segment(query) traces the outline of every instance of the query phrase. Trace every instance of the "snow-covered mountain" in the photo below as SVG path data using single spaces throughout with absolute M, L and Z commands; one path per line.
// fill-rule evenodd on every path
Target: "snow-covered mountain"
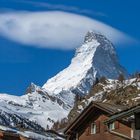
M 77 49 L 74 57 L 72 60 L 70 65 L 65 69 L 52 78 L 47 81 L 44 85 L 43 88 L 47 90 L 47 91 L 51 96 L 53 95 L 57 96 L 63 100 L 65 100 L 68 104 L 73 105 L 74 97 L 75 94 L 81 95 L 85 95 L 90 91 L 91 87 L 96 80 L 97 76 L 99 78 L 103 76 L 113 79 L 118 77 L 121 74 L 127 76 L 127 73 L 125 69 L 119 64 L 115 49 L 114 49 L 113 45 L 104 35 L 90 31 L 86 34 L 83 45 Z
M 3 125 L 14 127 L 20 127 L 28 128 L 34 130 L 36 129 L 37 130 L 47 129 L 51 127 L 55 121 L 61 120 L 62 118 L 67 117 L 70 107 L 68 106 L 62 101 L 61 100 L 54 97 L 49 96 L 42 88 L 32 83 L 27 89 L 26 94 L 22 96 L 16 96 L 5 94 L 0 94 L 0 124 Z M 24 124 L 26 126 L 20 126 Z
M 74 104 L 76 94 L 82 96 L 88 94 L 92 86 L 95 82 L 97 77 L 99 78 L 103 76 L 110 78 L 117 78 L 121 73 L 127 77 L 127 73 L 123 67 L 119 64 L 117 56 L 114 48 L 112 44 L 104 35 L 97 33 L 92 32 L 88 32 L 81 47 L 77 48 L 75 55 L 71 62 L 71 63 L 68 67 L 46 82 L 43 87 L 39 87 L 32 83 L 27 89 L 25 95 L 21 96 L 16 96 L 5 94 L 0 94 L 0 125 L 7 125 L 15 127 L 19 125 L 25 124 L 28 120 L 30 123 L 27 123 L 26 128 L 31 128 L 31 127 L 35 128 L 31 124 L 35 125 L 37 129 L 43 129 L 51 128 L 53 124 L 57 121 L 67 117 Z

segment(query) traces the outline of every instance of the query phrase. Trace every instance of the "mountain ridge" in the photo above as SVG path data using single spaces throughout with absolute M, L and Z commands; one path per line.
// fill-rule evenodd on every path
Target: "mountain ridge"
M 140 76 L 136 76 L 136 77 L 129 79 L 125 80 L 125 79 L 114 80 L 103 77 L 91 88 L 90 93 L 83 98 L 79 100 L 79 98 L 75 103 L 75 104 L 73 108 L 70 112 L 68 116 L 68 122 L 66 123 L 70 123 L 74 120 L 72 119 L 75 118 L 91 103 L 89 102 L 95 101 L 113 104 L 117 105 L 121 105 L 125 106 L 130 107 L 134 106 L 140 103 Z
M 83 96 L 87 96 L 90 91 L 97 78 L 104 76 L 108 78 L 117 78 L 121 73 L 127 77 L 127 73 L 123 67 L 119 64 L 117 55 L 113 45 L 104 35 L 90 31 L 86 35 L 83 43 L 80 47 L 76 49 L 75 57 L 71 60 L 71 64 L 67 68 L 60 72 L 55 76 L 48 80 L 42 87 L 38 86 L 33 83 L 28 87 L 24 95 L 20 96 L 4 95 L 0 94 L 0 101 L 1 109 L 5 111 L 11 110 L 10 113 L 11 115 L 16 114 L 23 116 L 23 122 L 28 119 L 38 124 L 45 129 L 50 129 L 56 121 L 60 121 L 64 118 L 67 118 L 70 111 L 73 107 L 75 102 L 76 95 Z M 14 121 L 12 121 L 8 124 L 15 126 Z
M 117 78 L 121 73 L 127 77 L 128 75 L 125 69 L 119 64 L 117 55 L 113 45 L 104 35 L 90 31 L 86 34 L 84 41 L 84 43 L 80 46 L 82 47 L 77 48 L 76 51 L 74 58 L 72 60 L 70 65 L 62 71 L 57 74 L 46 82 L 43 86 L 43 88 L 47 90 L 47 91 L 51 96 L 55 95 L 59 96 L 60 92 L 62 97 L 62 91 L 66 92 L 64 94 L 68 93 L 69 95 L 74 93 L 74 95 L 77 94 L 84 95 L 88 94 L 89 90 L 96 80 L 97 76 L 99 78 L 103 76 L 113 79 L 113 78 Z M 73 106 L 73 102 L 66 101 L 69 103 Z M 67 100 L 64 96 L 63 100 Z

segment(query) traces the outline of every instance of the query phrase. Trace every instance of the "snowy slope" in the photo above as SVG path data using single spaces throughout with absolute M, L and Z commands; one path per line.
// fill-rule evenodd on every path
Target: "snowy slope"
M 127 73 L 123 67 L 119 64 L 117 56 L 114 48 L 111 42 L 104 36 L 98 33 L 93 33 L 95 32 L 89 31 L 85 37 L 85 38 L 84 42 L 81 47 L 76 50 L 75 56 L 72 60 L 70 65 L 65 69 L 52 78 L 47 81 L 44 85 L 43 88 L 47 90 L 47 92 L 51 95 L 56 95 L 66 101 L 68 104 L 73 105 L 74 97 L 75 94 L 84 95 L 88 93 L 91 87 L 95 81 L 97 76 L 98 77 L 105 76 L 109 78 L 117 78 L 121 73 L 127 76 Z
M 8 114 L 10 115 L 6 118 L 10 117 L 11 114 L 18 114 L 21 118 L 23 121 L 28 119 L 40 125 L 44 128 L 46 129 L 51 127 L 55 121 L 60 120 L 65 116 L 66 118 L 70 108 L 69 106 L 65 106 L 65 103 L 62 101 L 56 99 L 53 97 L 52 99 L 51 97 L 47 95 L 47 93 L 43 91 L 44 90 L 37 86 L 36 87 L 33 83 L 32 85 L 31 83 L 30 92 L 25 95 L 21 96 L 16 96 L 5 94 L 0 94 L 0 110 L 2 110 L 5 114 L 6 117 L 6 112 L 10 113 Z M 5 125 L 16 126 L 18 124 L 16 124 L 17 122 L 13 120 L 9 120 L 6 124 L 4 124 L 3 118 L 2 120 L 1 115 L 0 113 L 0 123 Z M 16 115 L 15 118 L 17 118 Z M 29 91 L 29 88 L 28 89 Z
M 99 80 L 99 83 L 95 84 L 92 88 L 89 94 L 85 96 L 84 97 L 84 98 L 77 101 L 73 108 L 70 112 L 68 116 L 68 124 L 74 120 L 79 114 L 80 113 L 92 102 L 90 101 L 97 101 L 102 102 L 109 103 L 117 105 L 122 105 L 127 107 L 131 107 L 136 105 L 140 103 L 140 77 L 135 78 L 129 79 L 122 81 L 110 79 Z

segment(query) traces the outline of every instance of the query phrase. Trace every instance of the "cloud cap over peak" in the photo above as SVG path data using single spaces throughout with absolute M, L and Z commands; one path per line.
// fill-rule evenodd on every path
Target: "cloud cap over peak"
M 72 49 L 80 45 L 82 42 L 85 35 L 88 30 L 93 30 L 99 32 L 103 34 L 115 44 L 118 43 L 124 43 L 128 42 L 129 38 L 131 41 L 131 38 L 126 35 L 122 32 L 114 28 L 96 20 L 85 16 L 64 12 L 57 11 L 43 12 L 34 12 L 22 11 L 24 12 L 1 13 L 0 16 L 0 35 L 7 37 L 7 38 L 12 40 L 23 44 L 32 45 L 38 47 L 50 48 L 63 49 Z

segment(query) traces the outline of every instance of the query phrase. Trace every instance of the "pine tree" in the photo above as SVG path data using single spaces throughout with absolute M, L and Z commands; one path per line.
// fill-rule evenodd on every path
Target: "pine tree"
M 118 79 L 122 84 L 124 82 L 125 78 L 123 74 L 120 74 L 118 78 Z

